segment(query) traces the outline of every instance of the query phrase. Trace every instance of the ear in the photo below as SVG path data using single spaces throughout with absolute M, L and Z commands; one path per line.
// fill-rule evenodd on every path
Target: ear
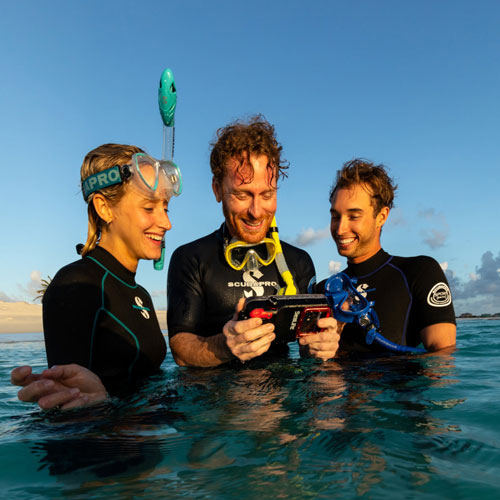
M 390 211 L 389 207 L 385 206 L 380 211 L 377 215 L 376 217 L 377 223 L 377 228 L 382 228 L 382 226 L 386 223 Z
M 220 203 L 222 200 L 222 189 L 218 181 L 214 178 L 212 180 L 212 189 L 216 198 L 216 201 Z
M 97 213 L 100 218 L 107 224 L 111 223 L 113 219 L 113 213 L 110 205 L 107 199 L 100 193 L 96 193 L 93 198 L 92 202 Z

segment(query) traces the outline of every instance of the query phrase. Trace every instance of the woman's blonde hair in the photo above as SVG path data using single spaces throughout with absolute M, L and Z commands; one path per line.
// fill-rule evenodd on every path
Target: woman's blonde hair
M 102 145 L 87 153 L 82 164 L 80 173 L 82 182 L 90 176 L 97 173 L 117 165 L 124 165 L 130 162 L 133 155 L 145 151 L 135 146 L 109 143 Z M 83 256 L 95 248 L 99 240 L 106 222 L 101 219 L 97 213 L 94 206 L 93 200 L 95 193 L 91 193 L 87 200 L 88 208 L 88 231 L 87 240 L 80 253 Z M 111 205 L 116 205 L 125 194 L 126 183 L 119 183 L 96 191 L 101 194 L 108 200 Z

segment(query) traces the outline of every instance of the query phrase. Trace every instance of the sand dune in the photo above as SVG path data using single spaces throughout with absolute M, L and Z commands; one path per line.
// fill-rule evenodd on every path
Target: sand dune
M 43 331 L 42 320 L 42 307 L 38 304 L 32 304 L 25 302 L 8 302 L 0 301 L 0 333 L 35 333 Z M 162 329 L 166 329 L 166 311 L 157 311 L 158 320 Z
M 0 333 L 34 333 L 43 331 L 42 322 L 42 307 L 38 304 L 32 304 L 24 302 L 6 302 L 0 301 Z

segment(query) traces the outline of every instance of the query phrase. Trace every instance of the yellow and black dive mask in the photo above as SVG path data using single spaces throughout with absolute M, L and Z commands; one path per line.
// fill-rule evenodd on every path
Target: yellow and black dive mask
M 271 238 L 266 237 L 257 244 L 245 242 L 233 239 L 226 247 L 224 252 L 226 260 L 231 267 L 238 271 L 243 269 L 250 270 L 255 270 L 262 266 L 266 266 L 272 263 L 276 256 L 276 246 L 275 241 Z
M 233 239 L 225 248 L 224 253 L 226 260 L 231 267 L 236 270 L 241 270 L 245 268 L 248 270 L 255 270 L 262 266 L 266 266 L 276 261 L 276 265 L 285 285 L 278 293 L 280 295 L 293 295 L 297 293 L 297 288 L 294 282 L 293 277 L 287 265 L 282 249 L 275 217 L 273 218 L 267 237 L 255 244 L 238 241 Z

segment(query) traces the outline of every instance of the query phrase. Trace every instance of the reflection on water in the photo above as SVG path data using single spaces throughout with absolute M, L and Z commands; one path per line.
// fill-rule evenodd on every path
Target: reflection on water
M 445 498 L 496 497 L 500 487 L 497 471 L 500 464 L 499 441 L 496 420 L 500 404 L 489 396 L 500 388 L 499 376 L 490 370 L 486 385 L 477 375 L 494 363 L 491 348 L 499 349 L 492 341 L 487 358 L 481 353 L 482 347 L 469 340 L 479 332 L 465 330 L 463 348 L 451 355 L 439 356 L 347 359 L 325 364 L 299 359 L 295 349 L 288 360 L 259 362 L 202 370 L 179 368 L 168 358 L 163 375 L 152 378 L 140 393 L 126 400 L 62 414 L 37 412 L 15 401 L 15 390 L 5 388 L 0 400 L 0 472 L 0 488 L 11 498 L 167 497 L 172 498 L 358 498 Z M 15 362 L 14 357 L 0 366 L 4 378 Z

